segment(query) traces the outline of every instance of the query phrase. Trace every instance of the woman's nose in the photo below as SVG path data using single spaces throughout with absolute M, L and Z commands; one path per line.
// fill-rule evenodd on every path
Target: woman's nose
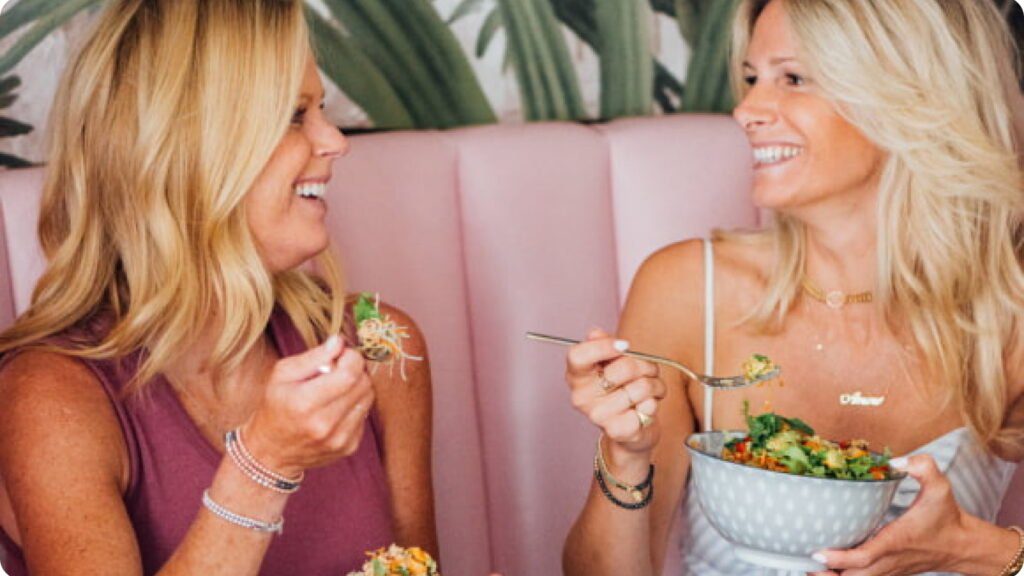
M 768 88 L 755 85 L 749 89 L 742 100 L 733 111 L 733 117 L 745 131 L 751 131 L 772 124 L 776 118 L 776 108 L 773 100 L 768 92 Z
M 318 157 L 332 159 L 341 157 L 348 153 L 349 147 L 349 143 L 342 131 L 338 128 L 326 122 L 319 132 L 316 144 L 315 152 Z

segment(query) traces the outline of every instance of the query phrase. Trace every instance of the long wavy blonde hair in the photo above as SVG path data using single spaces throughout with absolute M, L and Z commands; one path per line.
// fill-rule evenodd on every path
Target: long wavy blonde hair
M 1008 410 L 1006 362 L 1012 349 L 1020 343 L 1020 321 L 1024 306 L 1024 271 L 1022 267 L 1024 180 L 1018 160 L 1010 102 L 1018 71 L 1013 42 L 998 11 L 985 0 L 781 0 L 801 48 L 801 57 L 825 96 L 834 102 L 840 114 L 888 154 L 879 185 L 876 300 L 892 326 L 907 326 L 930 376 L 957 406 L 973 432 L 996 453 L 1019 451 L 1024 444 L 1024 431 L 1003 426 Z M 773 242 L 777 257 L 768 279 L 767 297 L 747 318 L 764 330 L 778 329 L 799 295 L 806 257 L 805 228 L 799 220 L 779 213 L 770 228 L 745 240 Z M 735 91 L 743 97 L 742 65 L 755 22 L 770 0 L 745 0 L 738 8 L 733 31 L 732 68 Z
M 288 313 L 309 345 L 343 325 L 344 294 L 339 269 L 328 251 L 316 257 L 321 279 L 298 270 L 272 274 L 262 262 L 248 226 L 243 199 L 288 128 L 310 51 L 301 0 L 112 0 L 86 44 L 64 75 L 51 118 L 51 143 L 38 232 L 49 265 L 34 290 L 31 306 L 0 338 L 0 353 L 39 342 L 101 312 L 113 314 L 113 328 L 96 346 L 66 352 L 85 358 L 115 358 L 144 350 L 144 361 L 129 390 L 138 391 L 155 375 L 165 369 L 214 317 L 221 329 L 207 366 L 216 375 L 236 367 L 262 335 L 276 302 Z

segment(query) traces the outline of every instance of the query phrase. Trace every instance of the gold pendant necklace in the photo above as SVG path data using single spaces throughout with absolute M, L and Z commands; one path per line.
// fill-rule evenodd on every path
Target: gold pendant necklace
M 830 309 L 838 310 L 848 303 L 870 303 L 873 299 L 873 294 L 870 290 L 854 294 L 847 294 L 841 291 L 836 290 L 825 292 L 805 276 L 802 282 L 803 291 L 814 300 L 826 304 Z

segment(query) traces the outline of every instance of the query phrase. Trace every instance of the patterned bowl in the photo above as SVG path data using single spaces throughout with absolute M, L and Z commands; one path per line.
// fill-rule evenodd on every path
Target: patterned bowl
M 698 501 L 710 522 L 722 536 L 734 545 L 737 556 L 747 562 L 776 569 L 815 572 L 825 570 L 825 566 L 811 559 L 813 552 L 828 548 L 849 548 L 862 542 L 873 532 L 885 516 L 899 483 L 907 474 L 898 472 L 892 479 L 877 481 L 830 479 L 796 475 L 752 467 L 720 459 L 723 444 L 735 437 L 745 437 L 745 432 L 714 431 L 692 434 L 685 443 L 691 455 L 691 468 Z

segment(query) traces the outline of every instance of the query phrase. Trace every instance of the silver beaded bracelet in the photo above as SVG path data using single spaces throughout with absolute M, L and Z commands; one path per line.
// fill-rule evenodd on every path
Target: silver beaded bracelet
M 259 532 L 274 534 L 281 534 L 283 531 L 283 518 L 275 522 L 266 522 L 232 512 L 214 501 L 210 496 L 208 490 L 204 490 L 202 497 L 202 503 L 209 511 L 218 517 L 230 523 Z

